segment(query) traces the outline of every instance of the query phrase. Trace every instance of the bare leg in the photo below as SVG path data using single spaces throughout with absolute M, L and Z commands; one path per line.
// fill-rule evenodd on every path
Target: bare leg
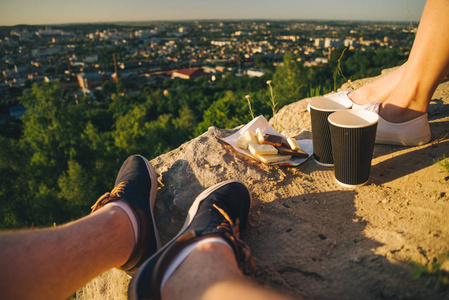
M 426 113 L 432 96 L 439 83 L 448 80 L 449 68 L 449 20 L 447 16 L 449 12 L 449 0 L 428 0 L 424 9 L 418 31 L 408 61 L 403 65 L 388 75 L 368 84 L 348 95 L 356 103 L 362 105 L 374 101 L 383 103 L 379 113 L 386 121 L 399 123 L 407 121 Z
M 364 105 L 374 101 L 377 102 L 382 102 L 386 101 L 397 87 L 401 78 L 407 62 L 406 62 L 387 75 L 373 81 L 364 85 L 358 89 L 353 91 L 348 95 L 351 100 L 355 103 L 360 105 Z M 444 82 L 449 81 L 449 73 L 441 80 L 440 84 Z
M 210 243 L 199 246 L 192 252 L 167 281 L 162 290 L 162 295 L 164 300 L 177 299 L 195 299 L 228 300 L 243 299 L 248 300 L 257 299 L 262 300 L 266 299 L 275 300 L 290 299 L 253 283 L 246 277 L 242 273 L 237 264 L 233 251 L 225 245 L 218 243 Z
M 397 87 L 390 96 L 383 103 L 381 107 L 380 114 L 386 120 L 392 122 L 402 122 L 410 120 L 426 112 L 432 96 L 439 83 L 444 80 L 449 71 L 449 17 L 449 1 L 445 0 L 430 0 L 426 3 L 416 37 L 409 58 Z
M 106 206 L 96 212 L 77 221 L 62 226 L 34 231 L 14 232 L 0 234 L 0 268 L 1 276 L 0 285 L 1 297 L 5 299 L 64 299 L 68 297 L 90 280 L 96 276 L 111 268 L 123 265 L 129 257 L 134 247 L 134 241 L 132 225 L 124 211 L 117 207 L 110 207 Z

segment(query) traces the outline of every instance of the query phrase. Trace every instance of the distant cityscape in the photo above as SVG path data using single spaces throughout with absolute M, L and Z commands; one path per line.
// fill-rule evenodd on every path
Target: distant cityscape
M 232 72 L 237 76 L 262 76 L 270 69 L 281 63 L 284 53 L 290 52 L 307 67 L 316 68 L 327 63 L 333 49 L 344 46 L 351 50 L 366 51 L 370 49 L 387 48 L 410 49 L 416 27 L 403 23 L 391 24 L 381 23 L 334 22 L 228 21 L 201 21 L 177 23 L 171 22 L 148 24 L 87 24 L 56 26 L 17 26 L 0 28 L 0 105 L 10 102 L 24 89 L 35 83 L 50 82 L 59 80 L 62 88 L 69 90 L 71 97 L 94 96 L 93 91 L 101 86 L 104 82 L 122 80 L 142 84 L 160 85 L 166 80 L 193 80 L 200 76 L 210 76 L 213 81 L 214 75 Z M 19 117 L 23 112 L 18 108 L 12 108 L 9 114 Z M 131 89 L 125 93 L 136 92 Z

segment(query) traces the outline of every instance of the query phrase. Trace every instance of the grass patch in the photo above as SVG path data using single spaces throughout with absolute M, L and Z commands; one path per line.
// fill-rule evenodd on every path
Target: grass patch
M 449 172 L 449 160 L 444 156 L 443 155 L 443 160 L 434 160 L 434 162 L 438 164 L 447 172 Z
M 271 80 L 269 80 L 266 82 L 269 87 L 270 95 L 270 104 L 272 109 L 273 119 L 273 128 L 276 124 L 275 116 L 277 112 L 277 107 L 278 103 L 275 100 L 275 95 L 273 91 L 273 88 L 271 84 Z
M 248 103 L 248 107 L 251 117 L 251 119 L 254 119 L 255 118 L 254 113 L 252 107 L 251 101 L 251 97 L 250 95 L 246 95 L 245 98 L 246 98 Z
M 337 91 L 337 78 L 338 76 L 342 76 L 345 80 L 346 82 L 347 80 L 342 71 L 341 66 L 341 62 L 344 54 L 347 49 L 348 48 L 344 48 L 344 49 L 341 54 L 338 60 L 336 68 L 333 74 L 334 84 L 334 91 Z
M 416 279 L 418 278 L 422 278 L 426 279 L 426 284 L 430 286 L 435 286 L 444 289 L 449 287 L 449 251 L 448 253 L 440 255 L 431 262 L 425 265 L 413 261 L 409 261 L 410 265 L 414 268 L 412 272 L 412 277 Z

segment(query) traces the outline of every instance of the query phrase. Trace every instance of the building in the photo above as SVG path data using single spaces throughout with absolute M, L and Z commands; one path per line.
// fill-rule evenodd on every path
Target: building
M 329 38 L 325 38 L 324 42 L 324 46 L 325 48 L 336 47 L 342 46 L 345 43 L 341 40 Z
M 181 69 L 174 71 L 173 72 L 171 77 L 173 78 L 171 79 L 178 78 L 179 78 L 187 80 L 195 79 L 203 75 L 204 73 L 203 69 L 199 68 L 190 69 L 186 68 L 185 69 Z
M 314 42 L 314 46 L 318 48 L 320 48 L 324 47 L 324 39 L 322 38 L 316 38 Z
M 41 48 L 31 50 L 31 55 L 34 57 L 40 57 L 51 56 L 57 54 L 62 53 L 64 49 L 60 46 L 55 46 L 51 47 L 39 47 Z
M 338 39 L 328 38 L 316 38 L 314 41 L 314 46 L 318 48 L 323 48 L 338 47 L 344 44 L 344 41 Z
M 265 75 L 267 73 L 263 70 L 262 70 L 248 69 L 250 70 L 246 70 L 248 71 L 246 72 L 249 77 L 261 77 Z
M 96 87 L 100 86 L 106 81 L 110 79 L 111 79 L 111 75 L 107 74 L 103 72 L 104 73 L 79 73 L 77 76 L 78 82 L 81 89 L 90 90 L 91 90 Z
M 85 63 L 92 64 L 97 62 L 98 60 L 98 56 L 96 53 L 95 55 L 91 55 L 86 57 L 83 59 L 81 60 Z
M 219 46 L 220 47 L 233 45 L 231 44 L 233 43 L 229 40 L 221 40 L 219 41 L 211 41 L 211 45 Z

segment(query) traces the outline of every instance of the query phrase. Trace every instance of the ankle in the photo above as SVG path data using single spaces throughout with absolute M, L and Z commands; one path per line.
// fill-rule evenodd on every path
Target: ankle
M 107 206 L 112 207 L 117 207 L 121 209 L 127 216 L 131 224 L 133 232 L 134 240 L 134 245 L 137 245 L 138 239 L 139 230 L 138 226 L 138 222 L 135 214 L 129 205 L 123 200 L 117 200 L 119 201 L 114 201 L 106 204 L 105 207 Z
M 109 229 L 113 227 L 118 241 L 121 242 L 117 244 L 117 249 L 118 257 L 120 257 L 119 261 L 115 267 L 118 267 L 126 263 L 129 258 L 133 252 L 136 245 L 134 237 L 134 231 L 132 225 L 129 218 L 127 214 L 123 209 L 118 206 L 112 205 L 107 205 L 103 208 L 105 213 L 109 213 L 114 221 Z

